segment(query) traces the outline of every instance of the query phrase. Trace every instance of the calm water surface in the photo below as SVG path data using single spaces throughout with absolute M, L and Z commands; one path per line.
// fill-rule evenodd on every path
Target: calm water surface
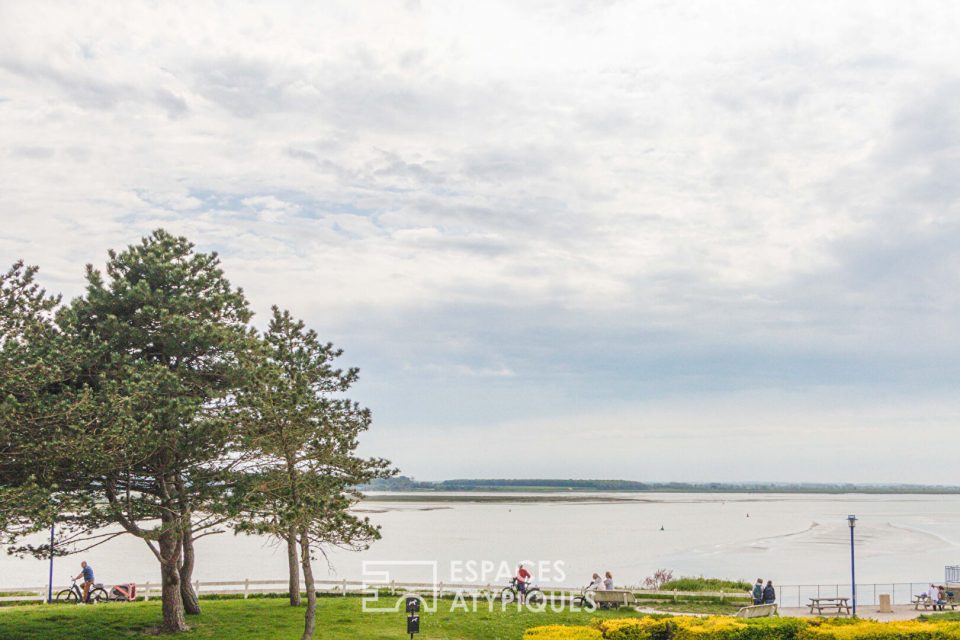
M 471 564 L 481 572 L 485 560 L 493 568 L 479 582 L 498 582 L 497 570 L 523 559 L 561 569 L 540 577 L 542 582 L 561 582 L 571 586 L 583 584 L 593 571 L 611 570 L 619 584 L 636 584 L 659 568 L 672 569 L 676 575 L 702 575 L 752 580 L 761 576 L 782 584 L 822 584 L 849 581 L 849 530 L 845 519 L 850 512 L 857 515 L 858 582 L 907 582 L 942 580 L 944 565 L 960 564 L 960 496 L 718 494 L 595 494 L 593 502 L 495 503 L 469 502 L 477 494 L 445 494 L 463 497 L 463 501 L 437 502 L 424 500 L 362 503 L 359 509 L 382 527 L 383 539 L 361 554 L 331 550 L 329 570 L 322 559 L 316 562 L 318 577 L 361 579 L 364 562 L 438 562 L 438 579 L 465 578 Z M 282 578 L 286 568 L 285 550 L 266 539 L 226 534 L 199 540 L 197 578 L 202 581 Z M 125 536 L 84 554 L 103 582 L 158 580 L 156 562 L 142 542 Z M 46 583 L 47 562 L 1 556 L 0 587 L 37 585 Z M 422 566 L 395 564 L 389 569 L 396 580 L 423 580 L 429 577 Z M 79 558 L 56 559 L 55 583 L 78 571 Z M 635 501 L 608 502 L 625 496 Z

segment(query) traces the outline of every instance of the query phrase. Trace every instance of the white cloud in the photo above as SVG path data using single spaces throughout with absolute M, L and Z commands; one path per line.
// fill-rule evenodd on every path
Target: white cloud
M 482 383 L 488 408 L 528 406 L 557 413 L 601 408 L 611 387 L 631 401 L 641 392 L 621 382 L 647 366 L 671 389 L 695 391 L 704 382 L 776 388 L 833 376 L 832 361 L 850 359 L 850 383 L 908 396 L 919 382 L 946 386 L 960 379 L 937 359 L 960 356 L 958 210 L 958 10 L 954 2 L 789 3 L 775 2 L 597 3 L 561 3 L 168 3 L 2 3 L 0 22 L 0 262 L 22 257 L 41 266 L 49 287 L 78 294 L 82 266 L 162 225 L 222 254 L 228 276 L 247 291 L 256 310 L 285 305 L 358 353 L 375 378 L 437 363 L 464 383 L 449 394 L 465 400 Z M 373 392 L 369 402 L 430 415 L 424 401 L 397 404 Z M 893 362 L 900 368 L 879 382 L 874 373 Z M 750 372 L 733 376 L 723 358 Z M 411 420 L 386 414 L 387 424 Z

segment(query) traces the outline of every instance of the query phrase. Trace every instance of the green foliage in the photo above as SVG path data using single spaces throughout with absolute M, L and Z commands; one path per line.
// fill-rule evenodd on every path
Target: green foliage
M 734 581 L 715 578 L 693 577 L 680 577 L 682 578 L 673 579 L 662 584 L 660 588 L 664 590 L 691 591 L 711 591 L 748 592 L 753 588 L 750 583 L 743 581 Z
M 19 537 L 47 527 L 63 513 L 77 512 L 87 504 L 85 497 L 64 492 L 52 497 L 51 490 L 66 476 L 64 467 L 74 466 L 68 460 L 59 465 L 50 462 L 60 458 L 60 435 L 90 423 L 94 415 L 92 398 L 86 385 L 73 383 L 80 375 L 84 355 L 81 349 L 62 333 L 54 321 L 54 315 L 60 301 L 59 297 L 49 296 L 35 281 L 37 269 L 18 262 L 5 274 L 0 275 L 0 530 L 3 544 L 13 544 Z
M 313 542 L 349 548 L 362 548 L 380 535 L 367 518 L 357 518 L 347 511 L 361 496 L 353 487 L 393 473 L 385 459 L 364 459 L 355 455 L 359 434 L 368 429 L 371 421 L 370 411 L 341 396 L 358 378 L 358 369 L 337 369 L 333 362 L 343 354 L 330 343 L 321 343 L 315 331 L 307 329 L 302 321 L 293 319 L 289 313 L 274 307 L 268 331 L 262 336 L 251 381 L 238 395 L 238 404 L 242 411 L 242 448 L 245 454 L 237 490 L 245 507 L 242 516 L 235 520 L 236 530 L 286 537 L 291 529 L 306 528 Z
M 228 482 L 237 428 L 236 410 L 231 398 L 246 379 L 245 358 L 254 343 L 247 323 L 251 316 L 243 295 L 224 278 L 216 254 L 195 253 L 192 243 L 160 230 L 122 252 L 110 252 L 105 275 L 88 265 L 86 293 L 60 309 L 29 283 L 32 272 L 16 269 L 4 280 L 4 327 L 13 327 L 13 337 L 4 336 L 4 349 L 13 351 L 23 375 L 3 369 L 0 385 L 5 397 L 0 434 L 15 453 L 0 472 L 11 513 L 3 524 L 10 542 L 56 521 L 58 553 L 77 552 L 119 534 L 96 532 L 111 523 L 145 540 L 159 561 L 166 585 L 175 584 L 186 532 L 217 523 L 205 514 L 222 513 L 233 497 Z M 172 593 L 164 593 L 166 628 L 183 628 L 182 609 Z M 14 546 L 13 553 L 48 555 L 49 543 Z M 9 480 L 18 470 L 26 480 L 16 483 Z M 33 473 L 23 473 L 27 464 L 37 465 Z M 9 295 L 14 288 L 26 293 Z M 193 514 L 204 514 L 196 523 Z
M 276 307 L 268 330 L 261 339 L 248 324 L 252 316 L 243 293 L 224 277 L 216 253 L 198 253 L 189 241 L 159 230 L 123 251 L 110 251 L 104 273 L 87 265 L 85 294 L 63 306 L 35 283 L 36 269 L 18 263 L 0 278 L 0 529 L 11 553 L 48 556 L 50 542 L 35 543 L 28 535 L 57 524 L 56 553 L 76 553 L 125 533 L 142 538 L 159 561 L 162 575 L 165 630 L 184 630 L 182 597 L 195 604 L 189 585 L 195 537 L 232 523 L 240 531 L 286 535 L 293 526 L 312 542 L 357 548 L 379 537 L 376 527 L 348 512 L 359 496 L 354 486 L 393 474 L 385 460 L 356 457 L 357 437 L 370 426 L 370 411 L 341 396 L 357 378 L 357 369 L 341 370 L 332 365 L 341 352 Z

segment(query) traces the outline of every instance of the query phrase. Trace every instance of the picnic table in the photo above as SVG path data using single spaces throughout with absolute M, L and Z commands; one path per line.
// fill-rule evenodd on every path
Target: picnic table
M 939 604 L 934 600 L 925 594 L 914 596 L 913 601 L 915 610 L 925 609 L 923 610 L 931 609 L 936 610 L 940 608 L 944 609 L 949 606 L 952 609 L 956 609 L 959 603 L 958 602 L 952 593 L 947 596 L 946 600 Z
M 816 598 L 810 598 L 809 608 L 812 615 L 815 609 L 819 615 L 823 615 L 823 611 L 834 612 L 838 615 L 842 613 L 850 614 L 850 607 L 849 602 L 850 598 L 846 597 L 820 597 Z

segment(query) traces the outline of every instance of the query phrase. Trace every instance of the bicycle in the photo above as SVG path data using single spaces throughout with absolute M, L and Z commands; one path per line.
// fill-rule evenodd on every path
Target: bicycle
M 523 592 L 520 591 L 517 578 L 513 578 L 510 585 L 502 589 L 501 594 L 501 600 L 505 602 L 510 602 L 518 599 L 518 596 L 522 596 L 524 602 L 528 604 L 539 605 L 545 601 L 545 597 L 542 591 L 536 586 L 527 586 Z
M 598 608 L 589 595 L 596 591 L 595 583 L 590 584 L 582 588 L 579 595 L 573 596 L 572 602 L 575 607 L 582 608 L 592 611 Z
M 55 598 L 57 602 L 64 602 L 72 604 L 81 602 L 83 598 L 83 592 L 81 587 L 77 585 L 76 579 L 71 579 L 71 587 L 58 592 Z M 95 583 L 90 589 L 87 602 L 94 603 L 106 602 L 110 599 L 108 594 L 101 583 Z

